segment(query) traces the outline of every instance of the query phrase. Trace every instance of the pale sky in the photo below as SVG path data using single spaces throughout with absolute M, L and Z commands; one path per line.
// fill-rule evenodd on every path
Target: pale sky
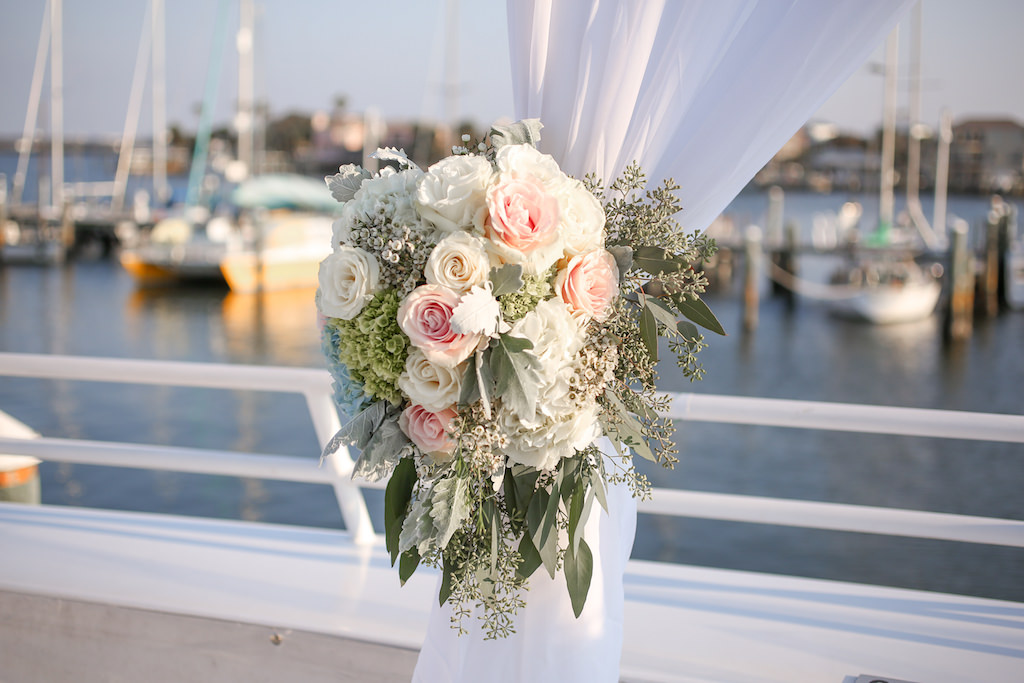
M 441 118 L 445 110 L 440 96 L 443 81 L 445 0 L 257 0 L 257 94 L 268 101 L 274 117 L 292 111 L 312 112 L 330 108 L 335 96 L 346 95 L 351 111 L 375 107 L 386 119 Z M 941 108 L 948 107 L 956 120 L 971 116 L 1008 117 L 1024 122 L 1024 2 L 1017 0 L 923 0 L 923 121 L 936 124 Z M 68 135 L 121 135 L 138 46 L 148 3 L 143 0 L 64 0 L 64 122 Z M 458 16 L 458 54 L 459 114 L 483 126 L 513 113 L 503 0 L 463 0 Z M 210 0 L 171 0 L 166 3 L 168 121 L 194 131 L 211 57 L 217 3 Z M 23 127 L 43 10 L 44 0 L 0 0 L 0 136 L 19 135 Z M 866 63 L 811 119 L 830 121 L 851 132 L 868 133 L 880 119 L 883 80 Z M 230 1 L 228 16 L 230 38 L 223 57 L 216 121 L 229 121 L 237 87 L 233 32 L 237 26 L 237 2 Z M 901 45 L 904 60 L 910 44 L 909 19 L 903 22 Z M 148 135 L 151 128 L 148 99 L 140 123 L 140 135 Z M 881 46 L 869 61 L 882 62 Z

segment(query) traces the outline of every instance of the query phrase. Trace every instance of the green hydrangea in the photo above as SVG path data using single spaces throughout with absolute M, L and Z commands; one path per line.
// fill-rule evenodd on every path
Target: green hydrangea
M 503 318 L 507 322 L 511 323 L 520 319 L 535 308 L 540 301 L 550 298 L 554 292 L 550 282 L 554 269 L 538 276 L 523 274 L 523 286 L 518 290 L 498 297 Z
M 400 302 L 400 295 L 396 290 L 388 289 L 377 293 L 353 320 L 330 319 L 329 324 L 338 327 L 338 360 L 346 366 L 352 379 L 362 384 L 366 393 L 375 399 L 383 399 L 397 405 L 403 400 L 396 381 L 405 368 L 409 341 L 400 328 L 397 321 L 397 312 Z

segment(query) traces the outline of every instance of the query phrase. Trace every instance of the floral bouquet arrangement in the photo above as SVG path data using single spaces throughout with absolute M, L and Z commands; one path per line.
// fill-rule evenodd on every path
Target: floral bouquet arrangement
M 647 479 L 632 466 L 635 455 L 669 466 L 676 462 L 671 421 L 658 416 L 668 400 L 655 390 L 660 337 L 665 337 L 683 375 L 695 380 L 703 374 L 695 355 L 706 344 L 694 323 L 724 335 L 720 324 L 699 297 L 708 283 L 697 265 L 714 253 L 713 241 L 682 232 L 672 217 L 680 210 L 670 181 L 646 193 L 643 173 L 634 165 L 606 190 L 592 177 L 577 181 L 563 173 L 553 158 L 538 151 L 540 122 L 530 120 L 492 129 L 487 142 L 453 148 L 453 154 L 422 172 L 400 150 L 378 150 L 376 157 L 388 165 L 376 175 L 350 164 L 325 180 L 343 209 L 334 227 L 333 253 L 320 264 L 317 304 L 323 318 L 322 341 L 338 404 L 352 418 L 325 449 L 325 458 L 347 443 L 361 450 L 353 475 L 372 481 L 388 479 L 384 503 L 386 544 L 403 584 L 422 561 L 442 571 L 439 602 L 451 602 L 455 629 L 476 605 L 487 638 L 511 634 L 514 614 L 523 605 L 528 578 L 541 567 L 553 577 L 561 570 L 577 618 L 584 606 L 593 570 L 593 556 L 582 531 L 595 500 L 607 510 L 606 486 L 625 482 L 641 498 L 649 492 Z M 615 451 L 603 454 L 594 441 L 606 435 Z

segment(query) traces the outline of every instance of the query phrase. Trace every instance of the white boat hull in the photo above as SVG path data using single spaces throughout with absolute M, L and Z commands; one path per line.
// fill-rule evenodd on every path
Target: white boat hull
M 832 302 L 833 311 L 839 315 L 864 320 L 877 324 L 890 324 L 915 321 L 925 319 L 934 313 L 941 291 L 941 287 L 937 280 L 896 285 L 867 287 L 847 298 Z

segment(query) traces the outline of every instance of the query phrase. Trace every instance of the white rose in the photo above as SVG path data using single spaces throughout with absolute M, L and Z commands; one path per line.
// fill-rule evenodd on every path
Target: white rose
M 321 262 L 318 275 L 319 284 L 318 307 L 325 316 L 349 320 L 357 316 L 379 288 L 380 269 L 376 257 L 360 248 L 341 246 Z
M 549 192 L 556 193 L 571 181 L 562 171 L 552 156 L 542 153 L 531 145 L 521 144 L 517 145 L 505 145 L 498 150 L 495 161 L 500 173 L 510 173 L 516 176 L 530 176 L 540 181 Z
M 488 281 L 491 266 L 489 257 L 483 240 L 467 232 L 459 231 L 446 235 L 432 250 L 425 266 L 425 275 L 427 283 L 445 286 L 460 292 L 465 292 Z
M 412 403 L 421 405 L 431 412 L 438 413 L 453 406 L 458 400 L 461 390 L 462 375 L 465 369 L 464 364 L 450 368 L 430 362 L 420 350 L 414 348 L 407 358 L 405 371 L 398 378 L 398 386 L 410 399 Z
M 605 213 L 602 206 L 595 196 L 585 188 L 581 182 L 571 179 L 566 185 L 563 192 L 559 194 L 561 232 L 563 236 L 565 253 L 569 256 L 577 256 L 604 246 Z
M 483 157 L 474 155 L 460 155 L 445 158 L 432 166 L 419 178 L 416 194 L 416 205 L 422 217 L 442 231 L 449 232 L 472 228 L 481 229 L 486 215 L 485 192 L 492 174 L 491 164 Z

